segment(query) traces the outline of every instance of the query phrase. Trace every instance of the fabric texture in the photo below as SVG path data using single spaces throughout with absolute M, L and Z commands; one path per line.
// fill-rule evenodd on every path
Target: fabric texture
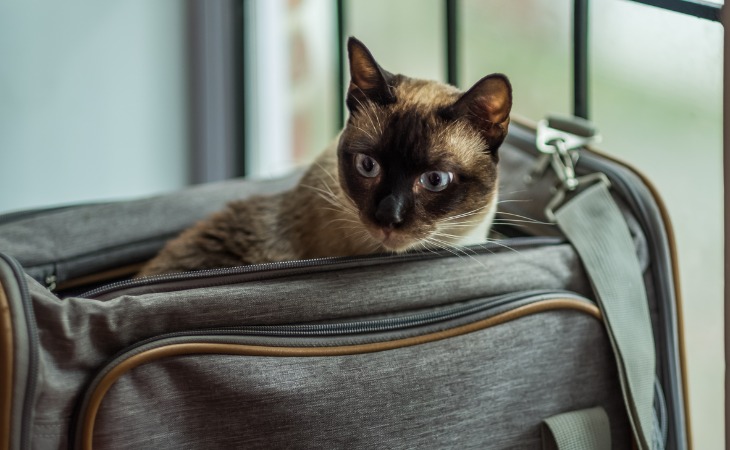
M 151 448 L 165 449 L 258 448 L 424 448 L 541 449 L 540 420 L 568 409 L 580 409 L 599 404 L 614 416 L 615 449 L 629 449 L 629 434 L 609 347 L 602 326 L 595 318 L 571 311 L 556 311 L 527 317 L 470 334 L 431 343 L 370 354 L 333 357 L 290 358 L 215 355 L 174 357 L 143 365 L 127 373 L 114 384 L 101 405 L 94 438 L 94 447 L 122 449 Z
M 73 206 L 18 218 L 9 215 L 6 222 L 0 215 L 0 251 L 16 258 L 30 275 L 42 283 L 47 275 L 54 275 L 61 281 L 149 259 L 171 238 L 200 219 L 222 208 L 229 200 L 282 191 L 295 185 L 302 173 L 297 172 L 285 178 L 265 181 L 247 180 L 235 180 L 197 186 L 173 193 L 136 200 Z
M 569 244 L 515 252 L 508 251 L 469 258 L 449 257 L 407 263 L 332 271 L 316 276 L 303 275 L 229 285 L 221 278 L 219 286 L 165 293 L 120 296 L 106 301 L 73 297 L 60 300 L 37 282 L 28 279 L 39 328 L 42 350 L 39 376 L 43 381 L 38 393 L 35 433 L 63 441 L 78 393 L 85 386 L 91 374 L 116 353 L 137 342 L 164 333 L 246 325 L 266 325 L 332 321 L 397 314 L 514 292 L 516 284 L 522 290 L 539 289 L 569 290 L 590 297 L 590 290 L 576 255 Z
M 629 448 L 628 424 L 605 331 L 594 318 L 568 312 L 540 314 L 467 336 L 388 352 L 346 357 L 286 359 L 218 356 L 173 358 L 133 370 L 112 388 L 99 416 L 97 448 L 238 448 L 245 443 L 253 447 L 368 447 L 369 438 L 383 447 L 539 448 L 541 419 L 564 412 L 599 405 L 610 414 L 614 449 Z M 39 284 L 49 272 L 63 280 L 147 259 L 171 236 L 234 198 L 281 190 L 295 184 L 296 178 L 265 183 L 238 181 L 199 187 L 151 199 L 61 209 L 4 223 L 0 216 L 0 250 L 17 257 L 26 269 L 41 343 L 32 443 L 38 449 L 66 448 L 75 406 L 94 373 L 124 348 L 160 334 L 222 327 L 339 321 L 381 317 L 441 308 L 456 303 L 532 289 L 568 290 L 590 298 L 593 293 L 576 253 L 569 244 L 465 257 L 450 257 L 380 266 L 328 270 L 322 273 L 227 283 L 223 277 L 214 285 L 153 293 L 129 292 L 102 300 L 73 296 L 62 300 Z M 536 224 L 553 234 L 560 234 L 555 226 Z M 504 205 L 517 208 L 533 203 L 515 202 Z

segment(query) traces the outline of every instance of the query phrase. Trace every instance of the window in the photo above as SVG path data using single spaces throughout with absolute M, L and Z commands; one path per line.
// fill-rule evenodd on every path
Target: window
M 591 0 L 588 26 L 590 31 L 588 113 L 603 134 L 601 149 L 634 165 L 654 182 L 668 207 L 674 225 L 679 257 L 684 319 L 692 432 L 694 448 L 721 448 L 723 440 L 723 390 L 722 261 L 722 28 L 719 23 L 628 1 Z M 549 113 L 569 114 L 573 111 L 572 32 L 573 0 L 462 0 L 458 2 L 459 84 L 463 89 L 490 72 L 504 72 L 512 79 L 515 95 L 514 113 L 537 121 Z M 322 19 L 309 29 L 301 25 L 306 10 L 318 8 L 320 17 L 331 18 L 332 1 L 304 0 L 281 2 L 282 23 L 289 24 L 289 42 L 281 53 L 292 65 L 287 85 L 296 104 L 290 117 L 289 165 L 305 160 L 323 148 L 335 131 L 337 116 L 330 91 L 339 87 L 329 74 L 334 70 L 327 58 L 312 49 L 336 52 L 336 31 Z M 363 39 L 386 69 L 445 81 L 445 1 L 344 0 L 346 34 Z M 296 118 L 300 110 L 313 112 L 303 121 Z M 265 152 L 248 149 L 258 155 L 272 150 L 264 144 Z M 302 83 L 302 72 L 311 74 Z

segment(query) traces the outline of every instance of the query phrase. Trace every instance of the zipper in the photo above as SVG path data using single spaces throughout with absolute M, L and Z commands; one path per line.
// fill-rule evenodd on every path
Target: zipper
M 244 281 L 250 281 L 273 277 L 274 273 L 280 276 L 291 275 L 320 270 L 333 270 L 382 264 L 434 259 L 441 257 L 467 256 L 521 249 L 539 246 L 556 245 L 566 242 L 562 238 L 552 237 L 519 237 L 463 248 L 463 255 L 445 250 L 438 250 L 408 253 L 400 255 L 372 255 L 349 257 L 332 257 L 267 263 L 216 269 L 175 273 L 121 281 L 102 286 L 79 295 L 79 297 L 101 299 L 111 294 L 117 294 L 123 290 L 153 286 L 173 282 L 195 282 L 193 287 L 186 283 L 185 288 L 198 288 L 222 284 L 220 278 L 227 277 L 244 276 Z M 172 286 L 169 291 L 177 290 Z
M 93 206 L 101 204 L 101 202 L 91 202 L 87 203 L 80 203 L 57 206 L 44 207 L 28 210 L 23 210 L 5 213 L 0 216 L 0 225 L 3 225 L 33 218 L 51 213 L 54 213 L 73 208 L 84 206 Z
M 37 386 L 39 351 L 39 344 L 38 331 L 27 283 L 25 283 L 23 276 L 23 272 L 18 263 L 12 258 L 0 252 L 0 257 L 10 268 L 16 280 L 20 292 L 21 302 L 28 332 L 28 376 L 25 394 L 23 404 L 20 434 L 21 449 L 26 450 L 30 449 L 30 428 L 32 424 L 33 406 Z
M 83 434 L 81 428 L 93 394 L 108 374 L 125 361 L 147 351 L 171 345 L 189 343 L 208 343 L 261 346 L 306 347 L 334 347 L 362 343 L 385 342 L 434 333 L 458 327 L 504 313 L 526 305 L 554 299 L 570 299 L 591 304 L 595 303 L 573 292 L 557 290 L 537 290 L 512 293 L 472 302 L 391 317 L 344 322 L 313 324 L 263 325 L 212 328 L 166 333 L 146 339 L 125 348 L 112 357 L 94 376 L 85 389 L 70 428 L 73 434 L 70 442 L 76 442 L 76 448 L 80 447 L 79 439 Z M 267 338 L 287 339 L 274 344 L 261 342 Z
M 548 300 L 561 299 L 571 299 L 590 304 L 594 303 L 574 293 L 556 290 L 537 290 L 508 294 L 437 309 L 377 319 L 335 323 L 287 325 L 246 326 L 204 329 L 162 334 L 130 346 L 118 353 L 95 375 L 82 396 L 71 429 L 75 433 L 71 441 L 75 443 L 75 448 L 81 448 L 83 440 L 90 433 L 88 418 L 89 409 L 98 408 L 98 390 L 103 384 L 107 390 L 123 372 L 108 378 L 111 373 L 117 371 L 119 366 L 129 359 L 146 352 L 180 344 L 211 343 L 271 347 L 332 347 L 391 341 L 435 333 L 459 327 L 508 312 L 523 306 Z M 291 339 L 273 343 L 260 340 L 265 337 Z M 305 339 L 316 335 L 320 340 Z M 306 340 L 296 341 L 297 337 Z
M 507 294 L 487 299 L 474 304 L 462 304 L 436 310 L 409 314 L 401 316 L 359 321 L 316 324 L 266 325 L 223 327 L 167 333 L 143 340 L 125 349 L 112 359 L 116 360 L 123 355 L 127 355 L 142 347 L 146 347 L 155 342 L 178 338 L 212 336 L 278 337 L 289 338 L 325 337 L 339 337 L 395 331 L 434 324 L 488 311 L 527 299 L 531 302 L 557 298 L 564 298 L 591 301 L 570 291 L 550 290 L 536 290 Z

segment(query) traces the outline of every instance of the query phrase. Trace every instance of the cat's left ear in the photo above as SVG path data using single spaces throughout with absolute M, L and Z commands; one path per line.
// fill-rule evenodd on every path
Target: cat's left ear
M 510 119 L 509 116 L 512 104 L 512 89 L 508 78 L 502 74 L 493 74 L 485 77 L 480 80 L 457 100 L 453 105 L 444 111 L 445 115 L 449 118 L 463 117 L 469 120 L 481 133 L 485 138 L 489 146 L 489 151 L 496 156 L 496 151 L 506 136 Z

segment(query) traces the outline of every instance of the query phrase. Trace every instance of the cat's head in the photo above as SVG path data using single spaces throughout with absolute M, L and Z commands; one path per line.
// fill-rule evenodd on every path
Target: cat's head
M 367 48 L 357 39 L 349 38 L 348 45 L 351 78 L 346 101 L 350 114 L 338 144 L 339 177 L 342 188 L 357 207 L 360 219 L 372 237 L 388 250 L 400 252 L 426 244 L 431 248 L 464 243 L 462 238 L 481 225 L 481 232 L 485 233 L 484 222 L 491 219 L 497 200 L 498 175 L 497 170 L 498 148 L 506 136 L 512 100 L 510 83 L 504 75 L 494 74 L 484 77 L 464 93 L 449 85 L 392 74 L 381 68 Z

